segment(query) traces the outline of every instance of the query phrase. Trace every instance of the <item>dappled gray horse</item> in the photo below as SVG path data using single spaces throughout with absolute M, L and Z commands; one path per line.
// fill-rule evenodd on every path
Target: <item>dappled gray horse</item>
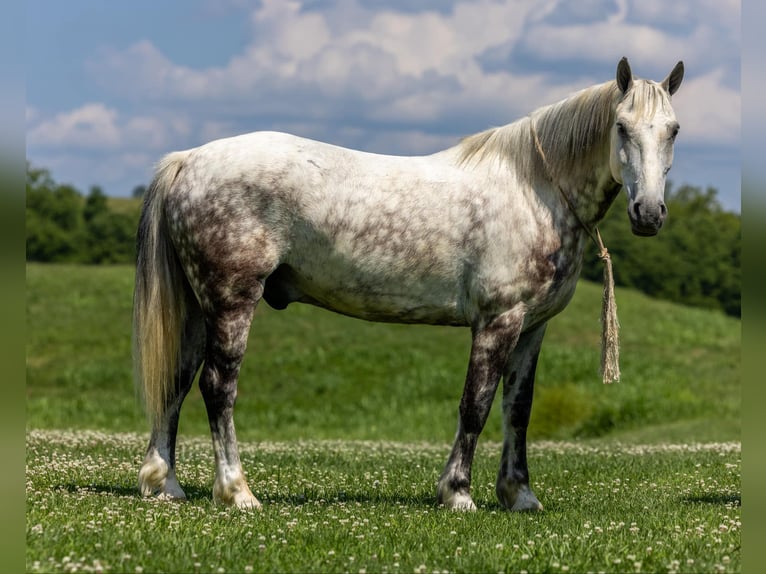
M 240 462 L 233 419 L 238 377 L 255 306 L 262 299 L 277 310 L 299 301 L 370 321 L 470 326 L 473 341 L 453 449 L 438 484 L 438 502 L 455 509 L 476 509 L 470 493 L 472 459 L 501 377 L 503 381 L 504 446 L 495 490 L 502 505 L 514 511 L 543 508 L 530 488 L 525 446 L 536 364 L 547 322 L 567 305 L 575 289 L 587 239 L 622 187 L 627 191 L 629 222 L 635 235 L 656 235 L 667 215 L 663 195 L 678 127 L 670 99 L 682 81 L 684 67 L 680 61 L 662 83 L 634 78 L 626 58 L 618 63 L 616 79 L 584 90 L 513 123 L 465 138 L 453 148 L 424 157 L 395 157 L 350 150 L 281 133 L 261 132 L 215 141 L 191 150 L 171 153 L 162 160 L 146 196 L 140 222 L 134 305 L 134 356 L 137 379 L 153 424 L 150 442 L 139 476 L 140 491 L 147 496 L 185 498 L 175 474 L 175 447 L 180 408 L 201 364 L 200 387 L 208 413 L 215 456 L 214 501 L 245 508 L 261 506 L 248 487 Z

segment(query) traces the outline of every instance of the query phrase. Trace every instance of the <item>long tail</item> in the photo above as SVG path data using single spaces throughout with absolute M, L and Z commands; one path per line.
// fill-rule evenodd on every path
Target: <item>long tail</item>
M 146 192 L 137 234 L 137 257 L 133 311 L 133 355 L 135 384 L 144 401 L 147 414 L 153 423 L 161 419 L 171 394 L 180 355 L 181 336 L 186 312 L 184 283 L 186 279 L 166 229 L 164 214 L 165 194 L 175 180 L 189 152 L 174 152 L 164 157 L 158 165 L 153 182 Z

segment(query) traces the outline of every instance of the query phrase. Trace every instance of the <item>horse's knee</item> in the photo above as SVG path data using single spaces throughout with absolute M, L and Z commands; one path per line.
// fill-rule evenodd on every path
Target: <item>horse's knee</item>
M 219 396 L 228 396 L 236 392 L 236 382 L 246 349 L 250 325 L 254 308 L 253 305 L 243 305 L 235 309 L 222 313 L 210 319 L 206 333 L 207 345 L 205 356 L 205 362 L 200 380 L 200 389 L 205 397 L 215 398 Z
M 210 365 L 205 367 L 199 381 L 199 387 L 206 406 L 209 412 L 217 412 L 229 408 L 233 408 L 237 394 L 237 374 L 222 372 L 213 365 Z
M 237 384 L 240 368 L 244 353 L 244 344 L 242 347 L 216 348 L 208 352 L 199 382 L 199 387 L 206 404 L 210 408 L 219 408 L 233 407 L 237 393 Z

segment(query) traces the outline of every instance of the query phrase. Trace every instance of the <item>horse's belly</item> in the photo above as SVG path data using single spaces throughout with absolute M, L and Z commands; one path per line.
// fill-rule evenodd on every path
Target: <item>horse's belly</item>
M 417 282 L 404 277 L 383 279 L 366 275 L 356 270 L 336 268 L 334 272 L 321 266 L 313 265 L 296 268 L 289 264 L 282 264 L 266 281 L 264 298 L 273 308 L 282 309 L 292 302 L 307 303 L 350 316 L 372 321 L 382 322 L 451 325 L 467 325 L 454 289 L 437 278 L 421 278 Z

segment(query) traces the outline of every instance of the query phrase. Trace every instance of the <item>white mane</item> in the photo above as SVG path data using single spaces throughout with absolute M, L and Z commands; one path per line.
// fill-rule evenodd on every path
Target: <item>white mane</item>
M 670 100 L 666 91 L 656 82 L 636 79 L 633 83 L 631 89 L 623 96 L 614 80 L 584 89 L 557 103 L 539 108 L 526 117 L 504 126 L 489 129 L 465 138 L 459 143 L 460 161 L 464 165 L 473 162 L 480 163 L 494 159 L 512 163 L 519 171 L 535 176 L 549 176 L 536 148 L 530 125 L 532 121 L 550 169 L 557 173 L 575 170 L 586 162 L 588 155 L 599 149 L 615 120 L 614 114 L 618 103 L 624 98 L 628 110 L 637 114 L 654 113 L 657 106 L 670 107 Z

